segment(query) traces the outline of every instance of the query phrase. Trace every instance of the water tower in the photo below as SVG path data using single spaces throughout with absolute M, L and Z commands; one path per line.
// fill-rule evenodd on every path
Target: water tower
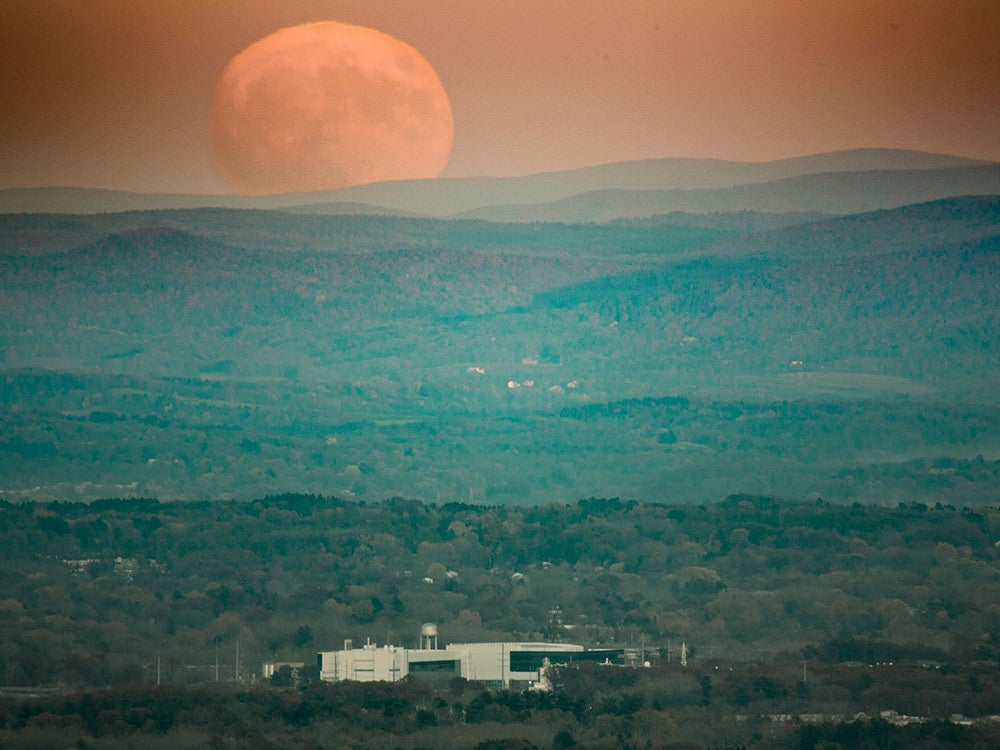
M 438 630 L 436 625 L 432 623 L 426 623 L 421 626 L 419 646 L 420 650 L 438 650 Z

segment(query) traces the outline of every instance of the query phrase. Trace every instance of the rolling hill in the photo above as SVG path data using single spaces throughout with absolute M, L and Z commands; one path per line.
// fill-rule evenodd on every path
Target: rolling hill
M 787 181 L 798 177 L 834 175 L 839 173 L 922 172 L 996 166 L 959 157 L 891 149 L 869 149 L 831 153 L 760 163 L 691 159 L 664 159 L 624 162 L 566 171 L 515 177 L 475 177 L 391 182 L 362 185 L 326 193 L 295 194 L 254 197 L 207 195 L 154 195 L 66 188 L 0 191 L 0 213 L 92 213 L 187 208 L 293 209 L 297 211 L 450 217 L 482 210 L 485 215 L 500 206 L 526 206 L 549 203 L 607 191 L 717 191 Z M 892 205 L 955 195 L 996 191 L 967 189 L 972 176 L 958 179 L 951 193 L 893 199 Z M 612 193 L 610 207 L 591 211 L 586 220 L 638 215 L 625 208 L 613 209 L 615 199 Z M 729 204 L 726 208 L 697 207 L 677 210 L 741 210 L 751 206 L 738 203 L 739 189 L 715 199 Z M 778 186 L 760 194 L 773 203 L 786 187 Z M 865 203 L 855 210 L 869 210 L 891 205 L 884 203 Z M 827 213 L 843 213 L 820 206 L 805 208 Z M 554 215 L 540 220 L 563 220 Z M 657 208 L 652 214 L 675 209 Z
M 608 495 L 698 503 L 738 491 L 784 496 L 889 502 L 907 499 L 989 502 L 1000 489 L 1000 417 L 996 397 L 1000 376 L 1000 198 L 963 197 L 843 217 L 738 213 L 679 214 L 598 224 L 529 224 L 399 217 L 295 215 L 287 212 L 211 208 L 88 215 L 8 215 L 0 219 L 0 494 L 9 499 L 47 499 L 154 496 L 164 499 L 250 497 L 286 491 L 380 498 L 393 496 L 517 503 Z
M 1000 193 L 1000 165 L 978 165 L 958 168 L 826 172 L 713 189 L 660 190 L 612 189 L 580 194 L 548 203 L 508 204 L 481 207 L 456 216 L 511 222 L 602 222 L 622 218 L 646 217 L 675 212 L 727 212 L 750 211 L 778 214 L 801 213 L 850 214 L 897 207 L 949 197 L 971 195 L 990 195 Z

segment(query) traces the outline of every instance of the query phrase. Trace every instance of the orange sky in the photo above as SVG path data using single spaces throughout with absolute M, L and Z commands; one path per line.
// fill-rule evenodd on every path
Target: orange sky
M 224 192 L 227 188 L 212 168 L 204 126 L 215 81 L 228 60 L 248 44 L 283 26 L 318 20 L 337 20 L 376 28 L 415 46 L 435 67 L 450 97 L 455 119 L 455 145 L 444 175 L 519 174 L 645 157 L 694 156 L 757 161 L 855 147 L 900 147 L 1000 160 L 1000 3 L 995 0 L 766 0 L 663 0 L 655 3 L 632 0 L 438 0 L 0 0 L 0 187 L 62 185 L 170 192 Z

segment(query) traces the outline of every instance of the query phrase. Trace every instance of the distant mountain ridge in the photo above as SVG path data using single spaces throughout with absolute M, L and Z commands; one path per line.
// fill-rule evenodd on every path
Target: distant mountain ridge
M 751 183 L 716 189 L 664 190 L 613 189 L 580 194 L 549 203 L 493 205 L 458 214 L 455 218 L 472 218 L 506 222 L 552 221 L 565 223 L 594 222 L 647 217 L 676 212 L 700 213 L 750 211 L 776 214 L 799 213 L 817 213 L 840 215 L 882 210 L 958 196 L 1000 194 L 1000 164 L 968 167 L 910 170 L 879 170 L 859 172 L 828 172 L 798 176 L 762 183 Z
M 800 187 L 786 181 L 823 175 L 853 174 L 855 182 L 875 173 L 922 173 L 926 179 L 951 173 L 946 182 L 952 190 L 966 190 L 966 183 L 976 183 L 977 170 L 999 170 L 1000 164 L 940 154 L 891 149 L 859 149 L 757 163 L 704 159 L 673 158 L 620 162 L 571 170 L 513 177 L 477 177 L 398 181 L 360 185 L 329 192 L 259 196 L 148 194 L 78 188 L 9 189 L 0 191 L 0 213 L 56 213 L 79 214 L 184 208 L 288 209 L 299 213 L 381 215 L 420 215 L 441 218 L 460 216 L 497 219 L 507 211 L 512 220 L 566 221 L 571 220 L 600 221 L 638 215 L 634 204 L 649 205 L 653 212 L 676 210 L 743 210 L 751 204 L 774 205 L 784 202 L 759 186 L 777 184 L 776 190 L 796 190 Z M 512 218 L 526 213 L 524 207 L 571 201 L 593 204 L 588 210 L 575 209 L 579 219 L 567 218 L 566 206 L 555 205 L 534 211 L 535 218 Z M 642 195 L 642 191 L 675 192 L 675 204 L 683 192 L 687 208 L 666 208 L 661 196 Z M 894 205 L 960 194 L 955 192 L 897 201 Z M 856 201 L 851 205 L 859 210 L 889 207 Z M 703 207 L 727 202 L 736 208 Z M 984 184 L 990 188 L 999 182 L 991 176 Z M 736 198 L 741 191 L 747 195 L 742 202 Z M 800 210 L 819 210 L 812 204 Z

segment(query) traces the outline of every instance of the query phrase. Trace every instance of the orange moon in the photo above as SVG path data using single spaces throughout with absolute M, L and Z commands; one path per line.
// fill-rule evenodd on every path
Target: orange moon
M 447 94 L 431 65 L 412 47 L 388 35 L 372 29 L 335 22 L 317 22 L 282 29 L 249 46 L 230 61 L 218 79 L 209 114 L 209 139 L 215 166 L 234 192 L 253 194 L 323 191 L 378 181 L 438 177 L 448 159 L 454 137 L 454 121 Z

